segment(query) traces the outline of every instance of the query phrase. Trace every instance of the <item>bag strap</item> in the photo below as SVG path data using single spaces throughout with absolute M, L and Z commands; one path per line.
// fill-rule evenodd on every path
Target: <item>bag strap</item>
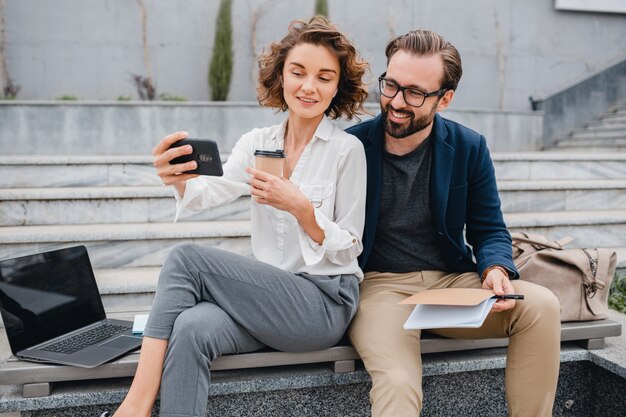
M 594 315 L 599 316 L 605 313 L 608 293 L 608 287 L 610 287 L 615 269 L 616 261 L 616 252 L 609 249 L 603 248 L 596 248 L 592 249 L 581 249 L 588 261 L 589 268 L 585 274 L 586 282 L 583 282 L 586 303 L 589 309 Z
M 512 233 L 511 236 L 513 241 L 522 242 L 530 244 L 534 246 L 539 246 L 552 249 L 559 250 L 563 249 L 563 245 L 564 246 L 572 242 L 574 240 L 571 236 L 566 236 L 556 241 L 550 241 L 547 239 L 537 235 L 531 236 L 526 233 L 522 232 Z

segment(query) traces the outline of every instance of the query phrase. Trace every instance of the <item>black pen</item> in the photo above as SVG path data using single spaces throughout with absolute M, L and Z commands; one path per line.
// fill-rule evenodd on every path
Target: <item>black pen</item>
M 524 299 L 524 295 L 522 294 L 505 294 L 503 295 L 495 295 L 491 298 L 495 298 L 501 300 L 509 299 L 518 300 L 522 300 Z

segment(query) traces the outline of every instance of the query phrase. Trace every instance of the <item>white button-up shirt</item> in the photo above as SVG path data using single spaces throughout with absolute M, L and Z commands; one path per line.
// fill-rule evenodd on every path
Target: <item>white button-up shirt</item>
M 366 160 L 362 144 L 358 139 L 335 126 L 328 118 L 324 117 L 318 126 L 312 139 L 304 150 L 291 175 L 290 179 L 313 204 L 316 222 L 324 231 L 325 238 L 322 244 L 318 244 L 309 237 L 291 214 L 251 200 L 251 239 L 253 256 L 259 260 L 293 273 L 304 272 L 315 275 L 355 274 L 360 281 L 364 275 L 357 264 L 357 257 L 362 251 L 361 241 L 365 216 L 366 184 Z M 223 177 L 203 176 L 187 181 L 183 198 L 175 191 L 177 205 L 176 220 L 183 210 L 201 210 L 232 201 L 244 195 L 250 195 L 249 175 L 245 167 L 254 167 L 254 150 L 271 150 L 284 149 L 284 139 L 287 120 L 278 125 L 253 130 L 240 138 L 223 168 Z

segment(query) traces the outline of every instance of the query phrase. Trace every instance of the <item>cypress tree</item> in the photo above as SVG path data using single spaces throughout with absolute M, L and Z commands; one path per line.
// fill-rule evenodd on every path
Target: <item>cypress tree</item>
M 316 0 L 315 6 L 315 10 L 314 14 L 317 15 L 321 15 L 327 17 L 329 16 L 328 11 L 328 1 L 326 0 Z
M 211 91 L 211 98 L 215 101 L 225 101 L 228 95 L 232 74 L 233 63 L 232 34 L 232 25 L 231 21 L 232 9 L 232 0 L 221 0 L 216 21 L 215 41 L 210 64 L 209 75 L 209 84 Z

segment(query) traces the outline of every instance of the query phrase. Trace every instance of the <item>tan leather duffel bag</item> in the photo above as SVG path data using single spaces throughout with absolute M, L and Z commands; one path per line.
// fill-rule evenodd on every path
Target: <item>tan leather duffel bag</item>
M 557 297 L 561 304 L 561 321 L 579 321 L 603 319 L 607 317 L 609 289 L 616 270 L 616 254 L 613 250 L 604 248 L 590 249 L 564 249 L 563 246 L 571 242 L 572 238 L 564 238 L 558 241 L 552 241 L 540 235 L 521 233 L 512 233 L 514 262 L 520 273 L 521 279 L 541 285 L 550 289 Z

